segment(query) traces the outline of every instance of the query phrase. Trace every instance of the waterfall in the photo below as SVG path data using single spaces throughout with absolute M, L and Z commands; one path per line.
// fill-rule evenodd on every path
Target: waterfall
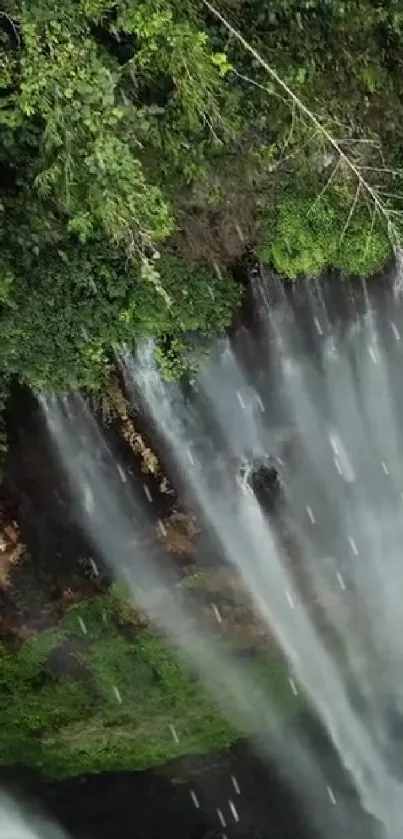
M 257 289 L 266 333 L 266 368 L 271 377 L 270 401 L 262 402 L 244 377 L 229 343 L 214 355 L 201 374 L 192 405 L 184 403 L 179 386 L 165 384 L 154 366 L 149 343 L 136 357 L 124 359 L 126 381 L 139 396 L 207 525 L 215 532 L 226 558 L 236 567 L 262 616 L 276 636 L 293 672 L 328 731 L 356 787 L 363 807 L 383 824 L 388 839 L 397 839 L 403 826 L 402 783 L 393 725 L 403 711 L 402 680 L 402 619 L 403 456 L 396 395 L 402 386 L 401 355 L 402 308 L 385 300 L 381 321 L 366 300 L 365 312 L 356 311 L 349 330 L 341 332 L 331 321 L 323 298 L 309 302 L 310 331 L 301 329 L 293 307 L 284 297 L 273 307 L 264 280 Z M 237 466 L 251 451 L 258 455 L 277 450 L 277 435 L 269 417 L 273 401 L 290 435 L 294 454 L 283 461 L 282 476 L 286 506 L 286 523 L 297 550 L 298 575 L 270 521 L 265 516 L 255 496 L 237 480 Z M 330 634 L 314 614 L 306 596 L 307 588 L 319 605 Z M 230 468 L 217 470 L 217 457 L 223 458 Z
M 69 478 L 77 516 L 99 554 L 114 572 L 117 579 L 123 580 L 129 587 L 136 605 L 145 611 L 156 625 L 160 627 L 216 701 L 229 720 L 243 732 L 254 738 L 260 750 L 271 758 L 275 756 L 280 769 L 310 810 L 314 822 L 322 834 L 335 839 L 341 831 L 351 827 L 349 804 L 340 803 L 340 808 L 329 807 L 328 785 L 321 766 L 308 746 L 300 740 L 298 731 L 286 726 L 279 710 L 257 681 L 250 667 L 241 663 L 218 642 L 214 634 L 199 620 L 193 609 L 186 608 L 178 596 L 174 571 L 156 557 L 146 552 L 142 540 L 148 514 L 143 492 L 134 493 L 128 484 L 123 468 L 109 449 L 98 425 L 82 399 L 76 395 L 65 399 L 42 395 L 41 402 L 50 431 Z
M 135 357 L 127 354 L 121 361 L 127 387 L 146 416 L 181 486 L 185 489 L 202 522 L 214 535 L 223 558 L 235 567 L 270 633 L 274 634 L 288 664 L 291 684 L 308 696 L 312 709 L 325 727 L 366 811 L 382 825 L 387 839 L 398 839 L 403 827 L 403 766 L 396 743 L 396 727 L 403 713 L 402 649 L 401 645 L 403 577 L 400 555 L 403 533 L 403 435 L 400 429 L 403 401 L 401 353 L 403 329 L 403 308 L 393 295 L 373 302 L 364 283 L 364 305 L 346 290 L 347 325 L 332 310 L 320 286 L 307 287 L 302 296 L 291 300 L 280 284 L 256 277 L 255 295 L 263 329 L 253 371 L 246 369 L 240 339 L 219 341 L 189 397 L 179 384 L 163 381 L 154 361 L 152 341 L 145 342 Z M 222 706 L 226 714 L 260 736 L 268 752 L 273 752 L 307 800 L 326 836 L 336 828 L 334 813 L 325 815 L 326 780 L 313 754 L 295 736 L 286 742 L 282 722 L 261 690 L 175 596 L 175 574 L 156 558 L 145 557 L 140 538 L 147 516 L 142 496 L 129 489 L 122 467 L 110 452 L 93 417 L 78 396 L 62 401 L 42 396 L 42 402 L 50 430 L 68 474 L 83 524 L 105 561 L 130 585 L 135 600 L 162 628 Z M 279 476 L 282 500 L 281 515 L 271 516 L 254 488 L 253 475 L 260 469 L 267 472 L 268 466 Z M 347 812 L 339 812 L 337 829 L 353 830 Z M 153 591 L 165 590 L 164 598 L 154 598 Z

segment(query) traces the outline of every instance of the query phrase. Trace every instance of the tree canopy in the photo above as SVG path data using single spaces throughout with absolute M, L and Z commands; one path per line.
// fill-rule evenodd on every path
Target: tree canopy
M 220 0 L 219 11 L 238 28 L 332 136 L 379 197 L 385 217 L 317 127 L 201 0 L 4 0 L 0 18 L 0 379 L 6 384 L 13 376 L 42 387 L 96 386 L 115 348 L 150 333 L 159 338 L 218 330 L 228 323 L 240 294 L 226 269 L 248 244 L 289 277 L 317 273 L 330 264 L 348 273 L 375 272 L 388 257 L 392 227 L 399 237 L 402 142 L 396 132 L 402 113 L 400 77 L 403 54 L 403 13 L 399 0 L 360 0 L 352 7 L 343 0 Z

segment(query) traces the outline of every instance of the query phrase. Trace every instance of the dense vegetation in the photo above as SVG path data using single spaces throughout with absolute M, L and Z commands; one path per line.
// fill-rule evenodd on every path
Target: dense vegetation
M 403 15 L 398 0 L 360 0 L 351 7 L 342 0 L 220 0 L 219 9 L 235 24 L 333 137 L 376 194 L 376 202 L 312 120 L 200 0 L 29 0 L 5 0 L 0 17 L 0 327 L 1 331 L 0 372 L 3 393 L 13 376 L 41 386 L 97 385 L 116 346 L 132 344 L 145 333 L 174 338 L 180 350 L 181 337 L 196 330 L 206 333 L 227 325 L 239 295 L 224 268 L 250 243 L 287 276 L 317 272 L 330 263 L 349 273 L 375 272 L 399 237 L 399 190 L 402 144 L 396 131 L 402 115 L 400 87 Z
M 107 595 L 96 597 L 71 608 L 56 629 L 48 630 L 25 642 L 17 654 L 0 647 L 0 764 L 20 764 L 36 767 L 49 776 L 70 775 L 107 770 L 140 769 L 151 767 L 183 754 L 198 754 L 227 747 L 239 735 L 229 725 L 203 689 L 158 636 L 150 631 L 128 605 L 117 588 L 113 587 Z M 285 668 L 274 659 L 261 658 L 254 666 L 256 674 L 286 715 L 297 711 L 301 704 L 291 693 Z M 170 726 L 174 727 L 180 742 L 175 742 Z

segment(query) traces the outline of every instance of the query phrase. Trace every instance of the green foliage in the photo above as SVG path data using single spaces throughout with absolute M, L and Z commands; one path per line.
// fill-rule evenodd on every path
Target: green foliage
M 169 346 L 166 346 L 165 342 L 156 346 L 154 353 L 158 366 L 165 380 L 170 381 L 186 377 L 191 381 L 195 378 L 205 354 L 201 349 L 197 353 L 194 347 L 187 342 L 180 338 L 169 339 Z
M 44 772 L 54 775 L 76 774 L 87 771 L 148 767 L 184 752 L 203 751 L 228 745 L 236 737 L 205 693 L 158 637 L 142 630 L 135 640 L 129 641 L 119 630 L 120 618 L 127 608 L 115 589 L 104 597 L 95 598 L 70 609 L 57 630 L 47 632 L 24 644 L 18 654 L 1 649 L 0 715 L 0 763 L 18 762 L 41 767 Z M 49 656 L 56 648 L 73 655 L 88 673 L 88 679 L 77 680 L 57 675 L 48 667 Z M 170 724 L 175 724 L 181 732 L 180 747 L 173 741 Z M 87 635 L 83 636 L 79 618 L 85 622 Z M 115 692 L 117 686 L 123 703 L 118 703 Z M 132 626 L 139 623 L 133 614 Z
M 143 769 L 157 765 L 182 754 L 201 753 L 228 747 L 238 736 L 195 678 L 159 636 L 147 629 L 142 618 L 129 606 L 128 592 L 114 585 L 106 595 L 93 598 L 71 607 L 56 629 L 47 631 L 28 641 L 15 654 L 0 647 L 0 764 L 20 763 L 40 768 L 47 776 L 62 776 L 110 770 Z M 285 667 L 271 657 L 262 656 L 252 663 L 251 673 L 286 715 L 298 712 L 300 705 L 290 692 Z M 174 724 L 180 739 L 179 745 L 174 741 L 171 728 Z M 72 673 L 70 663 L 75 661 L 79 671 Z M 60 662 L 56 670 L 53 662 L 55 654 Z M 87 631 L 83 635 L 81 619 Z
M 349 211 L 351 202 L 345 189 L 329 189 L 320 198 L 313 193 L 306 195 L 293 194 L 279 202 L 273 228 L 265 229 L 269 243 L 260 250 L 260 258 L 272 263 L 277 271 L 284 276 L 294 279 L 300 276 L 318 276 L 328 265 L 338 269 L 345 275 L 370 275 L 381 269 L 391 253 L 391 248 L 385 228 L 364 203 L 352 209 L 351 218 Z
M 315 273 L 330 264 L 352 273 L 373 272 L 389 254 L 379 214 L 369 235 L 371 211 L 361 190 L 354 214 L 343 234 L 355 187 L 341 165 L 339 174 L 347 189 L 325 194 L 312 212 L 327 145 L 237 41 L 196 0 L 55 0 L 6 0 L 0 22 L 0 332 L 0 378 L 4 392 L 13 376 L 37 386 L 62 389 L 99 386 L 118 345 L 134 346 L 143 335 L 155 335 L 165 375 L 180 375 L 189 364 L 188 337 L 198 331 L 202 336 L 225 327 L 240 296 L 227 275 L 221 283 L 209 266 L 215 261 L 223 266 L 239 255 L 238 220 L 256 244 L 256 218 L 264 204 L 271 209 L 262 254 L 285 274 Z M 361 0 L 348 10 L 345 0 L 278 0 L 267 5 L 257 0 L 224 0 L 221 7 L 334 136 L 375 188 L 380 188 L 383 202 L 400 232 L 403 145 L 396 129 L 403 116 L 400 88 L 403 19 L 398 0 L 387 4 Z
M 5 17 L 1 17 L 0 95 L 0 169 L 4 176 L 0 194 L 0 327 L 1 331 L 0 376 L 5 382 L 14 375 L 40 387 L 64 388 L 98 386 L 114 348 L 123 342 L 132 347 L 144 334 L 176 333 L 225 327 L 237 296 L 226 279 L 214 302 L 202 284 L 218 287 L 216 279 L 208 270 L 188 267 L 163 246 L 176 229 L 175 197 L 184 183 L 202 170 L 206 144 L 213 147 L 228 129 L 220 110 L 227 95 L 222 82 L 229 69 L 225 54 L 212 49 L 207 33 L 198 27 L 191 4 L 180 6 L 166 0 L 148 0 L 134 4 L 121 0 L 75 0 L 68 4 L 45 1 L 20 4 L 9 0 Z
M 142 336 L 153 335 L 157 337 L 191 331 L 209 332 L 222 329 L 230 320 L 232 310 L 240 294 L 229 278 L 220 282 L 212 271 L 201 267 L 188 267 L 177 258 L 167 255 L 159 258 L 157 280 L 131 259 L 128 263 L 113 248 L 98 240 L 83 245 L 67 239 L 63 249 L 40 251 L 38 255 L 21 251 L 10 264 L 16 280 L 12 303 L 4 309 L 1 317 L 2 341 L 0 349 L 0 369 L 9 377 L 14 375 L 36 386 L 63 389 L 68 385 L 91 387 L 101 383 L 108 369 L 108 357 L 112 348 L 124 344 L 131 346 Z M 31 279 L 35 271 L 35 285 L 31 288 Z
M 42 753 L 41 732 L 56 728 L 81 717 L 83 713 L 89 712 L 89 697 L 84 688 L 68 678 L 55 678 L 43 668 L 48 654 L 61 642 L 61 636 L 57 632 L 49 634 L 45 633 L 37 639 L 26 643 L 18 654 L 9 653 L 4 647 L 0 646 L 0 762 L 4 764 L 15 763 L 41 766 L 43 759 Z

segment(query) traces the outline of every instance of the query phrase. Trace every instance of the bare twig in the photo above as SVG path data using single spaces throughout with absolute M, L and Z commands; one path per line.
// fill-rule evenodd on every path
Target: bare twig
M 329 187 L 332 181 L 340 166 L 340 159 L 339 157 L 336 164 L 333 168 L 332 171 L 320 193 L 317 195 L 313 203 L 308 211 L 307 216 L 309 216 L 312 212 L 315 207 L 319 202 Z
M 371 218 L 371 223 L 370 228 L 366 237 L 366 240 L 363 255 L 363 261 L 364 263 L 368 252 L 369 246 L 375 222 L 377 210 L 375 206 L 373 206 L 373 210 Z
M 358 143 L 372 145 L 379 148 L 380 146 L 380 141 L 378 140 L 367 138 L 359 138 L 354 137 L 350 138 L 335 138 L 335 142 L 341 145 L 342 144 L 346 145 L 347 144 L 353 145 Z
M 377 167 L 365 165 L 360 166 L 361 171 L 365 170 L 372 171 L 379 173 L 387 173 L 391 175 L 397 177 L 403 177 L 403 169 L 393 169 L 386 167 Z
M 361 188 L 361 184 L 362 183 L 358 182 L 356 192 L 353 199 L 347 219 L 342 231 L 339 242 L 339 246 L 341 244 L 347 231 L 349 225 L 352 217 L 354 213 L 357 203 Z
M 17 25 L 9 15 L 3 11 L 0 11 L 0 17 L 2 17 L 6 19 L 10 25 L 14 33 L 18 47 L 20 47 L 21 43 L 21 41 L 17 26 Z
M 287 149 L 291 142 L 294 131 L 295 124 L 296 118 L 296 107 L 294 102 L 293 101 L 292 108 L 292 114 L 291 125 L 287 136 L 283 145 L 283 150 Z
M 401 201 L 403 200 L 403 194 L 389 192 L 381 187 L 377 190 L 378 194 L 387 197 L 392 198 L 396 200 Z
M 260 83 L 246 75 L 240 72 L 235 68 L 231 66 L 231 72 L 239 78 L 252 85 L 260 89 L 264 92 L 276 98 L 281 99 L 284 103 L 289 104 L 285 98 L 281 96 L 274 90 Z

